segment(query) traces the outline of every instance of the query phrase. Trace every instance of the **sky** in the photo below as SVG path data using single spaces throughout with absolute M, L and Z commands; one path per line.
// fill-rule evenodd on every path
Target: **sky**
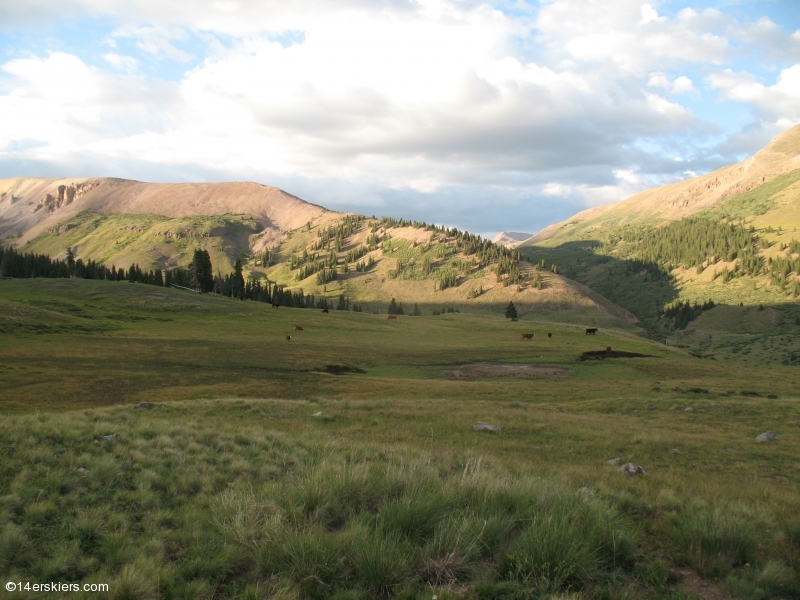
M 327 208 L 435 222 L 490 236 L 501 230 L 533 233 L 588 207 L 615 202 L 644 189 L 701 174 L 746 158 L 800 120 L 800 8 L 796 0 L 736 1 L 545 0 L 539 1 L 407 0 L 0 0 L 0 178 L 108 176 L 150 181 L 252 181 L 275 186 Z

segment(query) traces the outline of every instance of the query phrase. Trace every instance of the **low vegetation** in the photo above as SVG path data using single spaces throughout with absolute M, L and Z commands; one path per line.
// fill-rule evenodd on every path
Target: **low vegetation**
M 577 326 L 543 321 L 449 313 L 434 318 L 306 311 L 111 281 L 31 279 L 0 283 L 0 323 L 6 334 L 0 352 L 0 442 L 4 457 L 0 479 L 0 568 L 6 580 L 109 583 L 109 598 L 430 598 L 493 599 L 564 598 L 694 598 L 678 570 L 696 573 L 736 599 L 795 598 L 800 594 L 800 550 L 797 375 L 795 367 L 726 367 L 611 329 L 589 337 Z M 443 376 L 444 369 L 464 363 L 551 364 L 568 373 L 560 378 L 492 377 L 458 380 Z M 579 362 L 582 353 L 607 347 L 650 357 Z M 648 475 L 627 476 L 607 461 L 616 457 L 644 466 Z M 754 437 L 769 428 L 778 432 L 780 441 L 757 445 Z M 477 420 L 502 426 L 496 434 L 472 430 Z M 531 341 L 520 341 L 520 331 L 535 334 Z

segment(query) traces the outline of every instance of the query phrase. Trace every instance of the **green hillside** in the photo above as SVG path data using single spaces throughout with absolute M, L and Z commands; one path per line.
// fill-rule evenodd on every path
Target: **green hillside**
M 701 355 L 752 360 L 791 362 L 797 348 L 781 337 L 800 315 L 800 170 L 792 159 L 788 171 L 757 178 L 756 184 L 734 185 L 722 198 L 699 210 L 689 210 L 679 218 L 658 218 L 659 205 L 679 203 L 680 195 L 667 189 L 650 191 L 595 214 L 591 209 L 517 250 L 532 261 L 543 259 L 558 265 L 565 276 L 585 284 L 617 304 L 636 314 L 651 337 L 682 345 Z M 768 329 L 747 325 L 758 321 L 755 311 L 767 307 L 777 318 L 775 326 Z M 683 183 L 685 195 L 698 188 L 711 188 L 712 174 L 695 184 Z M 763 152 L 782 145 L 775 142 L 752 160 L 756 166 Z M 794 140 L 799 134 L 792 129 L 782 137 Z M 705 334 L 688 334 L 700 326 Z M 762 347 L 774 347 L 774 351 L 754 351 Z M 753 352 L 740 351 L 750 343 Z M 711 308 L 711 302 L 725 307 Z M 794 142 L 789 150 L 798 151 Z
M 528 263 L 517 253 L 467 232 L 397 219 L 328 212 L 299 228 L 288 231 L 280 241 L 259 248 L 259 222 L 246 215 L 201 216 L 170 218 L 156 215 L 102 214 L 85 211 L 28 242 L 21 251 L 63 257 L 69 247 L 77 259 L 128 269 L 132 264 L 141 269 L 188 269 L 195 250 L 208 250 L 220 293 L 232 294 L 230 275 L 238 259 L 242 266 L 244 297 L 264 300 L 264 292 L 277 285 L 294 294 L 361 310 L 385 312 L 393 298 L 405 314 L 454 311 L 502 313 L 510 301 L 514 303 L 520 316 L 563 319 L 570 314 L 574 322 L 590 326 L 633 328 L 634 317 L 608 300 L 555 274 L 550 265 Z

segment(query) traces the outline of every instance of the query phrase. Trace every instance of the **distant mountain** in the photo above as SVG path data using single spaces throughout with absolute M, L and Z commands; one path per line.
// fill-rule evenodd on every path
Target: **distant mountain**
M 0 237 L 13 234 L 21 237 L 20 242 L 24 243 L 36 237 L 49 228 L 68 221 L 83 211 L 90 211 L 101 214 L 156 215 L 173 218 L 200 216 L 249 215 L 260 225 L 262 237 L 269 241 L 281 238 L 283 234 L 323 214 L 326 210 L 276 188 L 248 182 L 212 183 L 149 183 L 113 178 L 67 178 L 63 179 L 15 178 L 0 181 Z
M 133 263 L 144 269 L 188 267 L 196 248 L 208 250 L 215 272 L 228 274 L 237 260 L 242 262 L 246 279 L 272 282 L 337 303 L 340 296 L 366 310 L 384 310 L 393 297 L 410 313 L 416 303 L 429 315 L 434 310 L 488 311 L 501 314 L 512 299 L 521 316 L 535 314 L 538 319 L 565 321 L 633 330 L 636 317 L 590 290 L 539 266 L 521 261 L 506 248 L 456 230 L 392 219 L 381 220 L 326 210 L 276 188 L 251 183 L 157 184 L 109 178 L 69 178 L 65 179 L 11 179 L 0 181 L 0 243 L 14 245 L 21 250 L 63 258 L 69 247 L 77 258 L 128 269 Z M 528 234 L 513 234 L 524 240 Z
M 499 244 L 510 248 L 514 248 L 524 241 L 532 237 L 533 234 L 516 232 L 501 232 L 495 236 L 492 240 L 493 243 Z

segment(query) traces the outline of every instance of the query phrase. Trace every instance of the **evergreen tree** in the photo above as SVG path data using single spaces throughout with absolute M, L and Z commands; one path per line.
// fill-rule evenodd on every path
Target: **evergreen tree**
M 412 315 L 413 316 L 421 316 L 421 313 L 417 303 L 415 301 L 414 309 Z
M 517 311 L 512 301 L 510 301 L 505 310 L 505 318 L 515 320 L 517 319 Z
M 242 299 L 244 295 L 244 288 L 245 284 L 242 272 L 242 265 L 241 260 L 237 258 L 234 269 L 234 271 L 231 275 L 231 297 Z
M 399 314 L 398 311 L 398 307 L 395 298 L 392 298 L 389 305 L 388 310 L 388 314 L 393 315 Z
M 190 266 L 190 276 L 191 286 L 198 291 L 205 293 L 212 291 L 214 287 L 214 277 L 212 264 L 207 250 L 203 250 L 195 249 L 192 262 Z

